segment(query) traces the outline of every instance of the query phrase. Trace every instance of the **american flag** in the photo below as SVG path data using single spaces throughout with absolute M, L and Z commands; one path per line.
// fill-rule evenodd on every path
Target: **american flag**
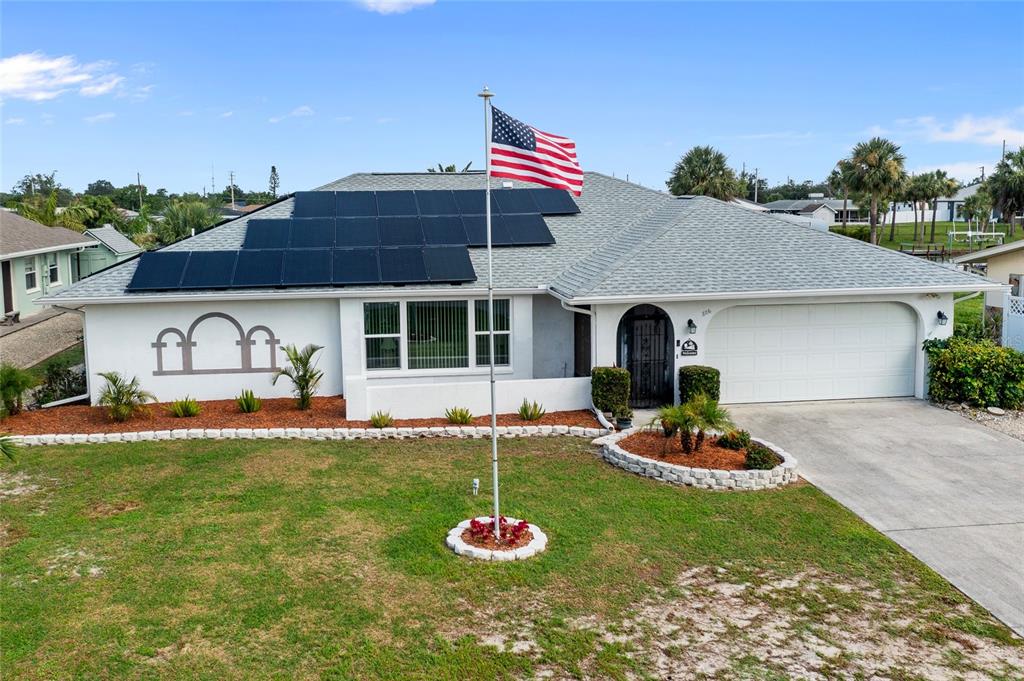
M 569 191 L 577 196 L 581 195 L 583 183 L 583 173 L 577 160 L 575 144 L 573 140 L 541 131 L 515 119 L 496 108 L 492 107 L 491 176 L 527 181 Z

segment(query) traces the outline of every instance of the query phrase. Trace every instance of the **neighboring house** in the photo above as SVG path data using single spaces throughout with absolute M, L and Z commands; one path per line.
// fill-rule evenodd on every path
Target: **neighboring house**
M 100 228 L 86 230 L 84 234 L 96 242 L 99 246 L 83 250 L 72 262 L 72 268 L 76 268 L 75 277 L 76 281 L 108 267 L 132 257 L 141 252 L 142 248 L 111 225 L 106 225 Z
M 79 252 L 96 244 L 93 240 L 79 233 L 60 227 L 51 227 L 40 224 L 8 211 L 0 211 L 0 274 L 2 278 L 2 297 L 4 313 L 18 312 L 23 318 L 41 311 L 45 305 L 39 302 L 43 296 L 55 294 L 68 288 L 75 279 L 75 270 L 72 263 Z
M 1010 296 L 1019 297 L 1024 296 L 1024 241 L 1017 241 L 995 246 L 954 258 L 954 263 L 975 266 L 983 266 L 986 278 L 1010 286 Z M 999 291 L 988 291 L 985 297 L 986 308 L 1003 309 L 1003 293 Z
M 845 201 L 841 198 L 826 198 L 821 194 L 811 194 L 807 199 L 787 200 L 777 200 L 763 205 L 770 213 L 794 215 L 829 225 L 842 224 L 845 213 L 847 223 L 866 223 L 869 219 L 868 207 L 861 209 L 851 200 Z M 896 204 L 896 224 L 914 222 L 914 209 L 911 203 L 902 202 Z M 931 209 L 918 209 L 918 220 L 931 220 Z M 886 214 L 887 221 L 892 219 L 892 206 L 890 205 Z
M 960 188 L 953 196 L 938 198 L 937 205 L 937 214 L 936 219 L 940 221 L 967 222 L 967 219 L 963 213 L 964 202 L 976 193 L 982 187 L 982 183 L 978 183 Z M 998 221 L 1000 214 L 998 210 L 993 209 L 990 218 L 993 221 Z
M 596 173 L 587 173 L 582 197 L 505 181 L 493 192 L 495 317 L 498 411 L 513 412 L 525 397 L 553 410 L 589 408 L 591 367 L 617 364 L 631 370 L 633 406 L 660 405 L 674 400 L 679 367 L 706 363 L 721 369 L 723 403 L 925 395 L 923 340 L 950 336 L 954 292 L 1001 290 L 999 284 L 936 264 L 704 197 L 677 197 Z M 264 397 L 290 395 L 287 379 L 272 385 L 273 371 L 284 363 L 283 345 L 320 344 L 321 394 L 346 396 L 348 418 L 363 419 L 380 409 L 399 417 L 442 416 L 446 407 L 464 406 L 479 414 L 488 411 L 487 274 L 481 174 L 366 174 L 348 176 L 89 277 L 48 301 L 84 306 L 86 354 L 90 377 L 103 370 L 135 376 L 161 400 L 231 398 L 248 387 Z M 101 386 L 93 379 L 89 388 L 94 402 Z
M 737 197 L 730 200 L 730 203 L 737 205 L 756 212 L 769 212 L 769 209 L 765 206 L 759 203 L 742 198 Z

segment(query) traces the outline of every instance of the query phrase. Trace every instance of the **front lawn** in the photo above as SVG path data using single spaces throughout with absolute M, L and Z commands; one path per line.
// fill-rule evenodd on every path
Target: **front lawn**
M 809 484 L 756 493 L 710 492 L 657 484 L 601 463 L 588 443 L 572 438 L 502 440 L 505 512 L 537 523 L 551 537 L 547 553 L 524 562 L 485 564 L 454 556 L 442 544 L 446 531 L 462 519 L 488 512 L 488 440 L 304 442 L 300 441 L 192 441 L 26 448 L 0 469 L 1 659 L 4 678 L 183 678 L 494 679 L 552 675 L 557 678 L 736 678 L 783 678 L 787 675 L 941 678 L 975 671 L 1014 679 L 1024 661 L 1021 644 L 1001 625 L 915 559 Z M 471 479 L 481 478 L 481 496 L 471 496 Z
M 894 239 L 889 240 L 890 230 L 888 223 L 884 228 L 880 228 L 880 238 L 879 245 L 894 249 L 899 249 L 901 243 L 914 243 L 914 223 L 896 223 Z M 966 223 L 960 222 L 936 222 L 935 243 L 948 244 L 947 233 L 952 230 L 959 231 L 964 231 L 968 229 Z M 1013 236 L 1009 236 L 1009 224 L 1001 223 L 989 226 L 989 231 L 1004 232 L 1004 244 L 1024 238 L 1024 230 L 1018 227 Z M 930 241 L 931 229 L 931 224 L 928 220 L 923 227 L 918 227 L 918 243 Z M 968 244 L 957 244 L 955 248 L 966 250 Z M 988 245 L 995 245 L 996 241 L 977 247 L 982 248 Z M 841 226 L 840 222 L 835 226 Z

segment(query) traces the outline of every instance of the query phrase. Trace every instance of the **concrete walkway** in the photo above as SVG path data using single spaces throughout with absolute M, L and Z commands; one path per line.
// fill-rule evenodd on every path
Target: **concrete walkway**
M 915 555 L 1014 630 L 1024 636 L 1024 442 L 985 427 L 953 413 L 918 400 L 898 399 L 730 406 L 736 424 L 792 452 L 798 458 L 801 475 Z
M 21 368 L 28 368 L 80 342 L 83 330 L 82 315 L 72 312 L 60 312 L 33 320 L 29 325 L 16 327 L 16 331 L 0 336 L 0 361 L 12 363 Z

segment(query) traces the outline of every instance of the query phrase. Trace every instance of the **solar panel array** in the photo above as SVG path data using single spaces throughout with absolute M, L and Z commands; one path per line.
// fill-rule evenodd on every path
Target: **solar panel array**
M 484 190 L 429 190 L 425 191 L 385 191 L 297 192 L 291 218 L 248 219 L 242 249 L 227 251 L 159 251 L 142 254 L 128 291 L 259 288 L 268 287 L 435 283 L 460 283 L 476 280 L 467 248 L 487 245 Z M 555 242 L 542 216 L 580 213 L 568 191 L 532 188 L 492 190 L 492 245 L 509 247 L 550 245 Z

